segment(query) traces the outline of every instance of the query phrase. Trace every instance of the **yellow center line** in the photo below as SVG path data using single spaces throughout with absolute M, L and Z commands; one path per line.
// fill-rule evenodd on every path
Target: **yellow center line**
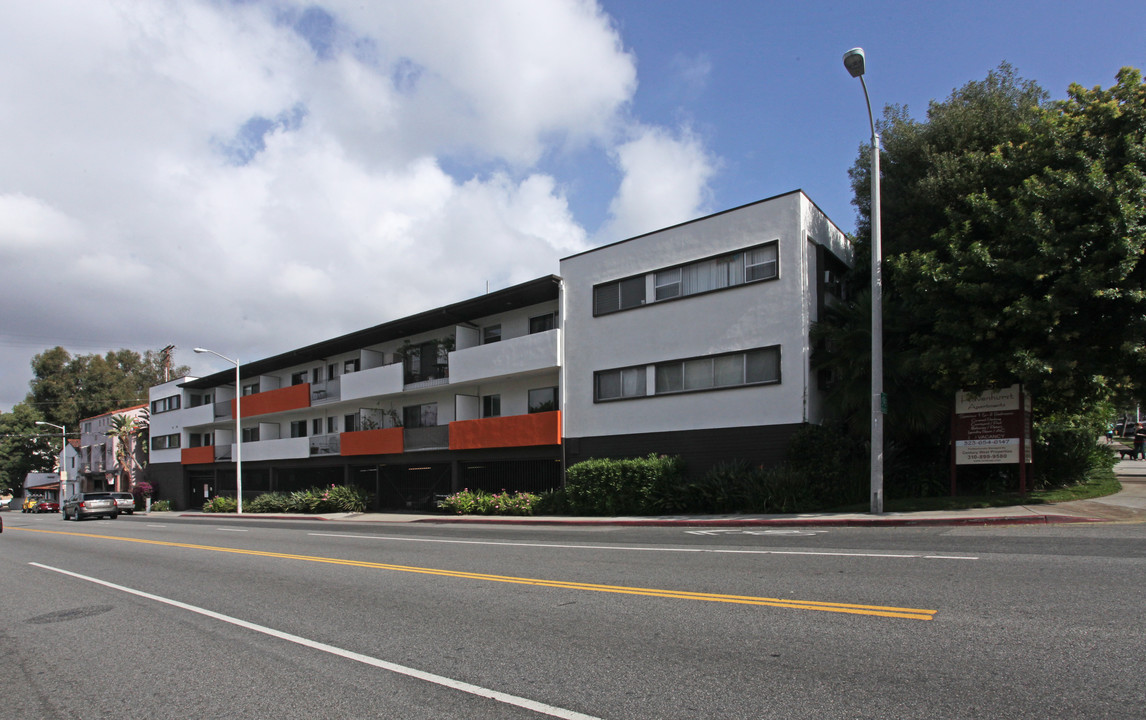
M 938 610 L 762 597 L 610 585 L 509 576 L 325 557 L 182 543 L 136 538 L 130 538 L 73 532 L 44 530 L 28 528 L 8 528 L 15 530 L 111 540 L 178 548 L 312 562 L 458 578 L 566 589 L 703 601 L 765 606 L 917 620 L 933 620 Z

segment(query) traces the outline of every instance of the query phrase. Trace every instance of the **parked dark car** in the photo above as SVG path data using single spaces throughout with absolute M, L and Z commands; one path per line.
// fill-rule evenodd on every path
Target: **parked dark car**
M 120 513 L 132 515 L 135 508 L 135 498 L 131 493 L 123 492 L 113 492 L 109 493 L 115 501 Z
M 54 513 L 60 511 L 60 504 L 54 501 L 46 501 L 42 500 L 37 503 L 31 512 L 36 513 Z
M 73 519 L 78 521 L 89 517 L 109 517 L 114 520 L 118 517 L 119 511 L 117 504 L 110 492 L 92 492 L 90 493 L 79 493 L 68 498 L 63 505 L 62 511 L 64 520 Z

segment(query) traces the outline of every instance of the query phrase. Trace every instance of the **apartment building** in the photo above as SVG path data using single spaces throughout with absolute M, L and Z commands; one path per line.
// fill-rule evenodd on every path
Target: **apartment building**
M 328 484 L 356 484 L 374 493 L 381 508 L 422 508 L 454 488 L 545 489 L 561 484 L 561 417 L 558 394 L 561 335 L 558 303 L 560 278 L 549 276 L 243 365 L 237 389 L 233 369 L 202 378 L 184 378 L 151 388 L 151 478 L 177 507 L 201 505 L 206 497 L 235 493 L 235 414 L 240 415 L 243 497 L 270 491 L 289 491 Z
M 144 466 L 146 451 L 142 440 L 132 439 L 128 453 L 122 456 L 118 450 L 123 440 L 107 432 L 113 428 L 115 416 L 129 417 L 139 422 L 145 422 L 147 405 L 137 405 L 82 419 L 80 423 L 79 457 L 77 471 L 74 476 L 75 492 L 106 491 L 130 492 L 131 488 L 131 478 L 137 476 Z
M 820 388 L 810 365 L 810 328 L 827 302 L 840 293 L 851 250 L 843 233 L 800 191 L 792 192 L 562 259 L 561 277 L 549 276 L 243 365 L 237 388 L 233 368 L 204 378 L 183 378 L 151 388 L 151 448 L 149 477 L 177 508 L 201 505 L 208 497 L 235 494 L 235 413 L 241 417 L 243 497 L 326 484 L 355 484 L 375 494 L 378 508 L 422 508 L 437 495 L 463 489 L 543 490 L 561 485 L 564 466 L 591 457 L 625 457 L 655 452 L 681 455 L 698 472 L 725 458 L 770 465 L 781 459 L 791 434 L 803 424 L 821 422 Z

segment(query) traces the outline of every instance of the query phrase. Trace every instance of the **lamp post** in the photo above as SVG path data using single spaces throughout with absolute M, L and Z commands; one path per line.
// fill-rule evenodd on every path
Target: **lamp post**
M 235 394 L 235 454 L 236 474 L 237 514 L 242 514 L 242 475 L 241 442 L 241 400 L 242 390 L 240 374 L 240 364 L 238 359 L 232 359 L 212 350 L 198 347 L 193 349 L 195 353 L 209 353 L 235 365 L 235 381 L 236 389 Z
M 66 465 L 66 428 L 65 426 L 43 421 L 36 421 L 35 425 L 43 425 L 53 427 L 60 430 L 62 439 L 62 443 L 59 464 L 59 493 L 58 502 L 62 505 L 63 504 L 67 478 Z
M 872 138 L 870 167 L 871 177 L 871 250 L 872 254 L 871 297 L 872 308 L 871 331 L 871 440 L 870 476 L 871 514 L 883 514 L 883 480 L 884 424 L 883 372 L 882 267 L 880 200 L 880 140 L 876 130 L 865 80 L 865 55 L 862 48 L 853 48 L 843 55 L 843 63 L 851 76 L 859 78 L 863 89 L 868 112 Z

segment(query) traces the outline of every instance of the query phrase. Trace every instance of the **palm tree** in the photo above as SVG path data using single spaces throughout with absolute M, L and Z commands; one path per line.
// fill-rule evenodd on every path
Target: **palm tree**
M 119 474 L 127 479 L 127 492 L 134 486 L 133 467 L 138 464 L 135 458 L 135 437 L 143 428 L 136 418 L 128 415 L 119 414 L 110 417 L 110 427 L 107 431 L 106 435 L 117 440 L 115 448 L 115 456 Z

